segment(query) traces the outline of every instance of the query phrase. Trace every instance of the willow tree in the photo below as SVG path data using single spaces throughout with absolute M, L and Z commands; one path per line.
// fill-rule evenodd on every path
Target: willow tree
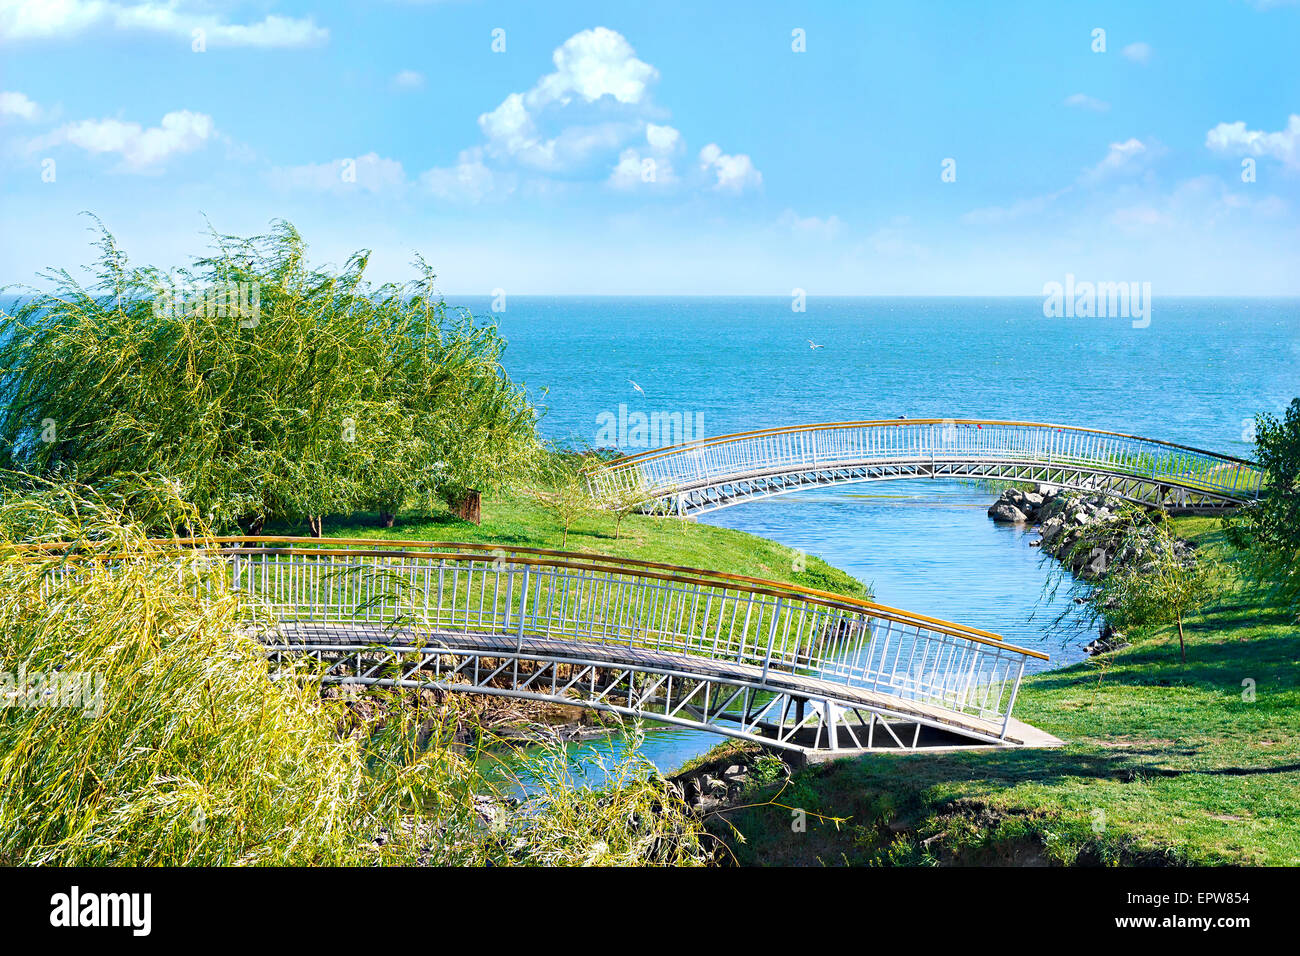
M 369 252 L 356 252 L 339 270 L 308 265 L 304 240 L 289 223 L 277 222 L 266 236 L 213 236 L 211 253 L 169 273 L 154 267 L 132 267 L 112 236 L 101 228 L 91 281 L 84 286 L 63 269 L 42 273 L 44 289 L 32 292 L 11 314 L 0 314 L 0 466 L 42 477 L 69 476 L 91 484 L 122 472 L 167 475 L 210 527 L 257 530 L 266 519 L 309 520 L 317 534 L 321 515 L 422 502 L 456 487 L 494 488 L 508 481 L 535 448 L 535 413 L 499 365 L 503 342 L 493 326 L 477 326 L 469 316 L 451 316 L 433 290 L 434 272 L 420 259 L 414 281 L 372 286 L 365 281 Z

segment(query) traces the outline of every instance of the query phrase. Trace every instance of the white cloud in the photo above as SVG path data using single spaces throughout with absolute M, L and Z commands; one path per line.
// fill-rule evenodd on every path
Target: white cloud
M 271 172 L 272 183 L 282 188 L 326 192 L 344 192 L 363 190 L 372 194 L 401 187 L 407 181 L 401 161 L 384 158 L 372 152 L 355 158 L 343 158 L 324 163 L 275 168 Z
M 513 178 L 493 171 L 483 163 L 483 152 L 481 147 L 462 151 L 455 166 L 433 168 L 426 171 L 420 177 L 421 184 L 432 194 L 441 199 L 474 203 L 495 195 L 505 195 L 514 190 Z
M 480 115 L 478 122 L 481 129 L 489 141 L 499 148 L 511 154 L 520 152 L 526 148 L 536 145 L 538 137 L 535 125 L 524 103 L 524 94 L 511 92 L 495 110 Z
M 399 89 L 408 90 L 415 90 L 423 88 L 425 84 L 425 76 L 416 70 L 404 69 L 395 74 L 392 79 L 393 85 Z
M 1148 235 L 1157 230 L 1167 230 L 1170 234 L 1187 235 L 1225 225 L 1240 224 L 1254 229 L 1266 222 L 1286 221 L 1291 206 L 1283 199 L 1274 195 L 1256 193 L 1257 187 L 1240 188 L 1240 183 L 1226 183 L 1216 176 L 1204 175 L 1182 180 L 1168 193 L 1149 194 L 1138 202 L 1115 209 L 1110 215 L 1110 221 L 1128 233 Z
M 679 131 L 670 126 L 648 123 L 646 127 L 646 139 L 649 146 L 658 151 L 667 153 L 675 150 L 682 140 Z
M 313 46 L 328 40 L 328 30 L 316 26 L 313 20 L 272 15 L 252 24 L 231 24 L 214 15 L 187 9 L 184 2 L 116 2 L 112 0 L 0 0 L 0 41 L 64 39 L 92 30 L 111 30 L 160 33 L 191 40 L 194 30 L 202 30 L 208 46 L 240 46 L 266 48 Z
M 1294 168 L 1300 168 L 1300 114 L 1291 114 L 1284 130 L 1272 133 L 1259 130 L 1247 130 L 1245 122 L 1221 123 L 1207 133 L 1205 146 L 1217 152 L 1273 157 Z
M 482 114 L 478 121 L 491 155 L 549 171 L 565 171 L 586 162 L 595 152 L 616 150 L 640 127 L 640 123 L 608 121 L 582 126 L 571 125 L 548 137 L 539 130 L 539 118 L 554 113 L 562 113 L 577 100 L 587 105 L 607 97 L 623 108 L 643 108 L 647 98 L 647 84 L 658 78 L 657 70 L 637 58 L 629 42 L 620 34 L 602 26 L 570 36 L 552 55 L 557 70 L 540 78 L 529 91 L 511 93 L 492 111 Z
M 136 172 L 155 170 L 172 157 L 201 148 L 215 137 L 215 126 L 210 116 L 185 109 L 164 114 L 158 126 L 146 128 L 137 123 L 112 118 L 79 121 L 67 124 L 33 142 L 34 149 L 67 144 L 95 154 L 118 154 L 121 158 L 123 171 Z
M 1064 101 L 1065 105 L 1096 112 L 1104 112 L 1110 109 L 1110 104 L 1106 102 L 1082 93 L 1076 93 L 1067 97 Z
M 682 144 L 681 132 L 670 126 L 647 123 L 645 130 L 646 150 L 631 146 L 623 149 L 607 181 L 608 185 L 625 190 L 646 187 L 674 185 L 679 181 L 671 157 Z
M 659 77 L 657 69 L 638 58 L 631 44 L 620 34 L 603 26 L 573 34 L 552 53 L 555 70 L 540 77 L 529 89 L 507 94 L 496 107 L 477 117 L 483 144 L 464 151 L 455 166 L 429 170 L 423 178 L 432 195 L 475 201 L 487 195 L 506 195 L 518 184 L 536 192 L 605 169 L 605 184 L 620 189 L 673 185 L 683 181 L 673 158 L 686 151 L 682 132 L 660 121 L 668 114 L 651 102 L 650 87 Z M 760 185 L 762 178 L 747 155 L 725 156 L 715 144 L 701 154 L 701 170 L 714 173 L 714 188 L 737 192 Z
M 0 91 L 0 120 L 12 118 L 28 121 L 36 120 L 40 115 L 40 108 L 23 93 L 10 91 Z
M 664 155 L 644 155 L 636 148 L 630 147 L 623 150 L 607 182 L 611 186 L 619 189 L 652 188 L 656 186 L 667 186 L 675 184 L 678 180 L 670 159 Z
M 716 174 L 715 189 L 739 193 L 748 188 L 758 188 L 762 182 L 762 175 L 754 166 L 749 156 L 744 154 L 728 155 L 723 153 L 716 144 L 709 144 L 701 150 L 699 156 L 700 168 L 705 171 L 713 170 Z
M 541 78 L 528 96 L 530 107 L 536 108 L 550 102 L 566 103 L 574 93 L 590 103 L 607 95 L 624 104 L 638 104 L 645 98 L 648 83 L 657 79 L 659 74 L 655 68 L 637 58 L 632 47 L 622 35 L 605 27 L 597 27 L 574 35 L 552 53 L 556 71 Z
M 1149 60 L 1151 55 L 1152 49 L 1148 43 L 1139 41 L 1130 44 L 1124 47 L 1121 51 L 1122 55 L 1131 61 L 1145 65 Z
M 1095 166 L 1086 171 L 1083 178 L 1089 181 L 1101 179 L 1135 165 L 1151 152 L 1149 146 L 1136 138 L 1131 138 L 1126 141 L 1111 143 L 1106 156 Z

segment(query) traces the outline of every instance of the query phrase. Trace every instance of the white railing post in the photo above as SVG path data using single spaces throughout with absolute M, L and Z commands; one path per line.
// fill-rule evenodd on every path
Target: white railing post
M 1022 655 L 1019 662 L 1017 673 L 1008 702 L 1001 729 L 1000 739 L 1005 739 L 1015 701 L 1017 697 L 1025 666 L 1026 658 Z
M 522 648 L 528 601 L 530 565 L 524 564 L 523 569 L 517 627 L 517 652 L 521 652 Z
M 772 622 L 769 632 L 769 639 L 763 664 L 762 677 L 763 682 L 766 683 L 769 671 L 776 633 L 783 601 L 783 598 L 778 598 L 774 607 Z

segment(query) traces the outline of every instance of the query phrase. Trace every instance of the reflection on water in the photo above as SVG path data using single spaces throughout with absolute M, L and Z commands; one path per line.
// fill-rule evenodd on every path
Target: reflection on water
M 877 602 L 993 631 L 1010 642 L 1051 655 L 1048 662 L 1030 658 L 1025 672 L 1041 671 L 1084 659 L 1084 646 L 1093 636 L 1083 625 L 1063 586 L 1053 595 L 1050 585 L 1064 575 L 1056 563 L 1042 561 L 1038 550 L 1028 545 L 1037 536 L 1023 528 L 994 524 L 985 513 L 997 492 L 960 481 L 911 480 L 850 485 L 836 490 L 814 490 L 739 505 L 701 517 L 700 521 L 753 533 L 818 556 L 871 585 Z M 647 728 L 642 753 L 658 767 L 668 773 L 720 742 L 720 736 L 691 729 L 660 725 Z M 621 734 L 567 745 L 575 782 L 599 785 L 599 768 L 583 764 L 587 757 L 615 758 L 626 750 Z M 1055 624 L 1065 614 L 1065 624 Z
M 630 744 L 630 734 L 614 731 L 607 736 L 556 745 L 556 754 L 563 754 L 565 775 L 571 786 L 601 787 L 608 779 L 604 768 L 612 766 L 627 754 Z M 643 724 L 642 755 L 663 772 L 669 773 L 718 744 L 723 737 L 687 728 L 648 722 Z M 480 773 L 506 793 L 519 796 L 539 790 L 531 765 L 542 755 L 542 747 L 521 748 L 502 748 L 477 760 Z

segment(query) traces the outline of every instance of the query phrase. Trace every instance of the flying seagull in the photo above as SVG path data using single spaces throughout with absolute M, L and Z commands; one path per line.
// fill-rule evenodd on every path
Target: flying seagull
M 824 346 L 818 344 L 809 338 L 808 342 L 812 350 L 824 348 Z
M 632 388 L 643 395 L 645 395 L 644 389 L 637 383 L 630 379 L 628 381 Z

